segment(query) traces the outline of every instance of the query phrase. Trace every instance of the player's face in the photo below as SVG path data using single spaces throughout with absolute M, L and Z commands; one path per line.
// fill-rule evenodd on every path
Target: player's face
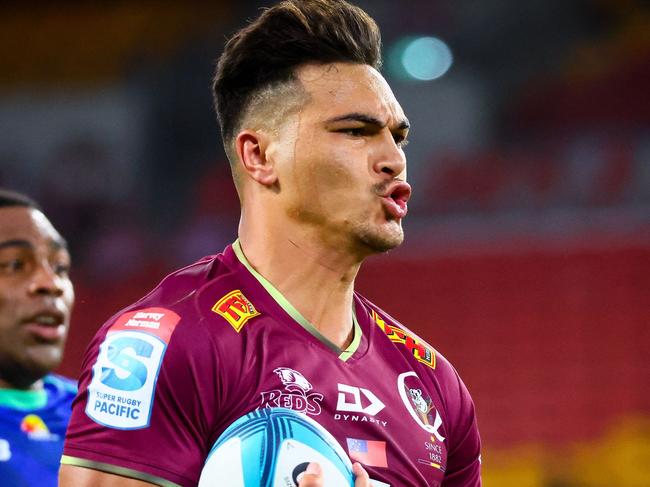
M 46 217 L 40 211 L 22 207 L 0 208 L 0 377 L 2 386 L 25 388 L 60 364 L 67 334 L 74 297 L 73 287 L 68 275 L 70 263 L 70 257 L 63 240 Z
M 388 250 L 400 244 L 403 239 L 401 220 L 406 214 L 406 203 L 410 195 L 410 188 L 406 182 L 406 160 L 402 147 L 408 132 L 408 123 L 400 106 L 383 77 L 374 69 L 366 65 L 336 63 L 325 65 L 308 65 L 300 68 L 297 74 L 309 96 L 302 109 L 287 122 L 279 132 L 280 144 L 274 149 L 278 162 L 280 190 L 286 198 L 288 216 L 318 229 L 323 240 L 348 247 L 351 251 L 366 254 Z

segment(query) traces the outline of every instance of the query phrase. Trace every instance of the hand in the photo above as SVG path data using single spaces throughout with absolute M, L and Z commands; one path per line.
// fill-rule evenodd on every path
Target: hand
M 353 472 L 355 476 L 355 487 L 371 487 L 369 476 L 365 469 L 364 469 L 360 463 L 357 462 L 353 464 Z
M 308 466 L 305 472 L 300 478 L 299 487 L 331 487 L 329 486 L 324 486 L 323 482 L 322 469 L 318 463 L 312 462 Z M 371 487 L 371 486 L 368 474 L 359 462 L 353 464 L 353 472 L 355 476 L 355 482 L 354 487 Z

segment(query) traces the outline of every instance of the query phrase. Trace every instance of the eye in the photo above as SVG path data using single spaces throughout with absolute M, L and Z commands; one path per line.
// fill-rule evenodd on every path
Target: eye
M 366 132 L 364 127 L 356 127 L 352 128 L 344 128 L 337 131 L 337 132 L 342 133 L 355 137 L 359 137 L 364 136 Z
M 56 274 L 60 276 L 67 276 L 69 273 L 71 268 L 70 264 L 64 263 L 57 263 L 53 265 L 53 269 Z
M 19 272 L 25 268 L 26 264 L 24 260 L 20 259 L 13 259 L 9 260 L 0 262 L 0 272 L 7 273 L 12 273 Z
M 394 135 L 394 140 L 397 146 L 401 147 L 399 148 L 404 148 L 409 142 L 406 138 L 406 136 L 397 134 L 399 135 Z

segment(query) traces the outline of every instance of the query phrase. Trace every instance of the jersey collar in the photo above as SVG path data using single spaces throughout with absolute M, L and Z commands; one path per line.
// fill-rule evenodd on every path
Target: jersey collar
M 0 407 L 24 411 L 34 410 L 43 408 L 47 402 L 47 394 L 44 389 L 32 390 L 0 389 Z
M 339 359 L 346 362 L 357 350 L 361 341 L 362 332 L 357 319 L 354 305 L 352 309 L 353 327 L 353 339 L 349 346 L 344 350 L 342 350 L 324 336 L 283 296 L 281 292 L 274 287 L 271 283 L 254 269 L 244 254 L 239 239 L 232 244 L 232 248 L 238 260 L 263 287 L 282 309 L 304 329 L 337 354 Z

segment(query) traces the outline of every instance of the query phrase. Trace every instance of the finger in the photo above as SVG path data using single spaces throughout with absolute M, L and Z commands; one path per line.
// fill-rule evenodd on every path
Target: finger
M 322 469 L 318 463 L 311 462 L 308 466 L 304 473 L 299 476 L 299 487 L 323 487 L 323 480 Z
M 353 464 L 353 473 L 355 476 L 355 487 L 370 487 L 370 481 L 369 476 L 365 469 L 364 469 L 360 463 L 357 462 Z

